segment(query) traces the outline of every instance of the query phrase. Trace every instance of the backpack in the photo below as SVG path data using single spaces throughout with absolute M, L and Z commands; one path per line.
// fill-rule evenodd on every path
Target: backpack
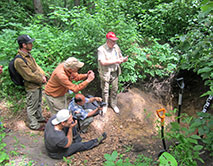
M 16 58 L 21 58 L 27 65 L 27 61 L 20 55 L 16 55 L 9 63 L 8 69 L 10 74 L 11 80 L 17 85 L 24 86 L 24 80 L 21 75 L 17 72 L 14 66 L 14 62 Z

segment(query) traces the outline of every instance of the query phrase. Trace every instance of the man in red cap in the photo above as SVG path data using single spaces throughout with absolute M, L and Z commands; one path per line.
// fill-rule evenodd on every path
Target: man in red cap
M 128 59 L 128 55 L 127 57 L 123 57 L 120 49 L 116 42 L 118 39 L 115 34 L 114 32 L 108 32 L 106 36 L 106 43 L 98 48 L 98 65 L 99 73 L 101 81 L 102 97 L 103 101 L 108 104 L 103 108 L 103 113 L 106 113 L 109 103 L 113 110 L 117 113 L 119 113 L 119 109 L 117 106 L 117 101 L 118 81 L 118 77 L 121 73 L 120 64 L 127 61 Z

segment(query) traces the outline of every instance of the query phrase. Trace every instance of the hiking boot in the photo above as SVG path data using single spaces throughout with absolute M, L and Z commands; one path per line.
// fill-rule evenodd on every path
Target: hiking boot
M 118 114 L 120 112 L 118 107 L 117 106 L 113 106 L 112 108 L 114 111 L 114 112 Z
M 41 120 L 38 120 L 39 123 L 47 123 L 48 121 L 48 119 L 45 119 L 45 118 Z
M 101 136 L 97 138 L 98 140 L 98 144 L 101 144 L 107 137 L 107 135 L 105 131 L 104 134 L 103 132 Z
M 33 129 L 31 130 L 44 131 L 45 130 L 45 126 L 43 125 L 42 125 L 37 129 Z
M 6 127 L 4 127 L 3 132 L 8 133 L 12 130 Z

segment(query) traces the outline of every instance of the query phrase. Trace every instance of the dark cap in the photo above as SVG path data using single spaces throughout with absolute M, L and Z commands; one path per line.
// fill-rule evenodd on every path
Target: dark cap
M 25 35 L 22 35 L 17 38 L 18 44 L 27 43 L 31 43 L 36 40 L 34 39 L 32 39 L 29 35 L 23 34 Z

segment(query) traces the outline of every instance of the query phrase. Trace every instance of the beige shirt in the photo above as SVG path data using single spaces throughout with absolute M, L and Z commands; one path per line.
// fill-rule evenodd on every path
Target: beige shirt
M 118 71 L 118 74 L 120 74 L 120 68 L 119 64 L 104 65 L 101 65 L 100 61 L 114 60 L 118 59 L 122 57 L 121 51 L 118 45 L 116 43 L 112 49 L 111 50 L 108 46 L 106 42 L 105 44 L 99 47 L 98 50 L 98 68 L 101 79 L 104 79 L 105 81 L 109 81 L 110 77 L 110 73 Z

